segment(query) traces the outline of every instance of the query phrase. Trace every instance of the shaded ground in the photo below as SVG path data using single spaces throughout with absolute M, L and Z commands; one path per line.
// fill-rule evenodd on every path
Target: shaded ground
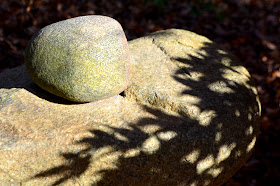
M 51 23 L 72 17 L 91 14 L 106 15 L 114 18 L 121 23 L 129 40 L 139 37 L 158 30 L 173 28 L 180 28 L 187 29 L 208 37 L 236 55 L 243 63 L 251 73 L 256 83 L 262 104 L 262 112 L 261 131 L 254 154 L 249 160 L 235 175 L 226 185 L 261 185 L 269 183 L 273 180 L 279 180 L 280 175 L 279 164 L 279 144 L 280 114 L 280 25 L 280 0 L 230 0 L 226 1 L 216 0 L 193 0 L 189 1 L 177 0 L 114 0 L 110 1 L 100 0 L 96 1 L 78 0 L 71 0 L 67 1 L 57 0 L 2 0 L 0 6 L 0 71 L 4 71 L 8 69 L 19 65 L 23 63 L 23 54 L 28 41 L 33 34 L 41 28 Z

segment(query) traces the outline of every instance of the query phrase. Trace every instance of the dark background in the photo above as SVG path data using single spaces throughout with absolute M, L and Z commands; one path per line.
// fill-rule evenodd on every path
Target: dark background
M 184 0 L 91 0 L 0 0 L 0 72 L 13 68 L 24 63 L 24 51 L 28 41 L 35 32 L 46 25 L 69 18 L 85 15 L 105 15 L 113 18 L 120 22 L 129 40 L 146 35 L 155 31 L 171 28 L 180 28 L 192 31 L 205 36 L 216 42 L 227 50 L 236 55 L 251 74 L 256 83 L 262 105 L 261 131 L 253 155 L 247 162 L 225 185 L 272 185 L 274 180 L 279 183 L 280 173 L 279 167 L 280 151 L 279 135 L 280 123 L 280 0 L 274 0 Z

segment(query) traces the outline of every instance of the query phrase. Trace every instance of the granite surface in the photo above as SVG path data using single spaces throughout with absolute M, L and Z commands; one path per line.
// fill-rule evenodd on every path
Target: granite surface
M 77 102 L 90 102 L 106 98 L 117 95 L 126 88 L 129 80 L 130 70 L 130 60 L 127 41 L 123 30 L 120 24 L 115 20 L 109 17 L 93 15 L 95 16 L 83 16 L 69 19 L 49 25 L 43 28 L 31 38 L 26 49 L 25 56 L 25 61 L 28 72 L 34 82 L 46 91 L 69 100 Z
M 255 143 L 259 128 L 260 106 L 256 90 L 250 79 L 249 73 L 236 59 L 207 38 L 184 30 L 173 29 L 158 32 L 129 42 L 132 68 L 129 86 L 122 94 L 90 103 L 78 104 L 55 96 L 39 88 L 30 78 L 24 65 L 0 74 L 0 179 L 2 183 L 29 185 L 172 185 L 220 185 L 224 183 L 244 164 L 251 154 Z

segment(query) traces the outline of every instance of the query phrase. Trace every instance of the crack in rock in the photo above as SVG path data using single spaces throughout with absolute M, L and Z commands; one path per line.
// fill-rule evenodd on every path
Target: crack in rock
M 189 71 L 185 68 L 183 68 L 177 64 L 178 60 L 175 58 L 171 56 L 170 55 L 164 48 L 164 47 L 158 44 L 155 40 L 155 38 L 152 39 L 152 44 L 153 44 L 159 49 L 168 57 L 170 61 L 175 62 L 176 66 L 186 74 L 191 77 L 192 77 L 192 76 Z M 193 48 L 192 46 L 188 46 L 184 44 L 176 39 L 176 42 L 181 45 L 185 45 L 183 46 Z

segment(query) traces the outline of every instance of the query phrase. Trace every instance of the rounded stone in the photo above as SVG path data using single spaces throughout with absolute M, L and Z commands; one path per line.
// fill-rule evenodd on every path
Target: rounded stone
M 33 36 L 29 42 L 25 52 L 25 61 L 28 73 L 34 82 L 43 89 L 53 94 L 75 102 L 90 102 L 110 97 L 118 94 L 126 89 L 129 79 L 130 63 L 127 40 L 120 24 L 114 19 L 104 16 L 83 16 L 72 18 L 49 25 L 41 29 L 38 33 Z

